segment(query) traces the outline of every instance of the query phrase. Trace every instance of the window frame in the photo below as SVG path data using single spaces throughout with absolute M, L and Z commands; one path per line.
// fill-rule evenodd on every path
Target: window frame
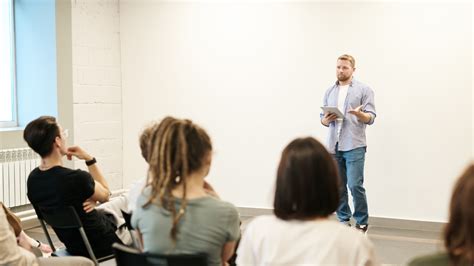
M 0 121 L 0 129 L 18 127 L 18 109 L 17 86 L 16 63 L 16 45 L 15 22 L 15 5 L 14 0 L 6 0 L 9 1 L 11 15 L 10 19 L 11 41 L 10 39 L 12 49 L 11 50 L 12 56 L 9 58 L 12 69 L 12 82 L 11 86 L 12 94 L 12 107 L 11 105 L 12 113 L 12 121 Z

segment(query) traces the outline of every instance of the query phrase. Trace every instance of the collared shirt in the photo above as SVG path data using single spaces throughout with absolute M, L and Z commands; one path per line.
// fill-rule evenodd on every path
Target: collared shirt
M 366 147 L 366 136 L 365 132 L 366 124 L 370 125 L 374 123 L 376 115 L 374 100 L 374 93 L 372 89 L 366 85 L 354 79 L 352 79 L 348 89 L 343 111 L 344 117 L 339 138 L 339 141 L 337 137 L 337 127 L 335 121 L 331 122 L 329 125 L 329 133 L 327 139 L 327 147 L 330 153 L 335 154 L 336 143 L 339 142 L 338 147 L 338 151 L 349 151 L 361 147 Z M 324 95 L 323 106 L 338 106 L 339 86 L 339 82 L 337 82 L 329 88 Z M 356 108 L 362 104 L 362 111 L 370 114 L 371 118 L 367 124 L 358 120 L 358 118 L 354 115 L 347 112 L 350 110 Z M 324 117 L 324 113 L 320 113 L 320 118 Z

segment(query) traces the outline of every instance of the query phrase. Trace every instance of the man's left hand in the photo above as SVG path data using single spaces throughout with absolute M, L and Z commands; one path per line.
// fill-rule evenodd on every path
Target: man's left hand
M 355 115 L 361 121 L 365 123 L 368 123 L 370 121 L 371 117 L 370 115 L 362 111 L 362 109 L 363 105 L 361 105 L 356 108 L 348 111 L 348 113 Z
M 93 200 L 89 198 L 89 199 L 86 200 L 83 204 L 83 210 L 87 213 L 88 213 L 94 210 L 97 205 L 96 201 Z

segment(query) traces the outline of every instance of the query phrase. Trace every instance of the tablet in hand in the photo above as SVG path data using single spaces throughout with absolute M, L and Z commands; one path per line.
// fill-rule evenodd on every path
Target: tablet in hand
M 336 107 L 334 106 L 322 106 L 321 109 L 326 113 L 332 113 L 337 115 L 337 118 L 339 118 L 343 119 L 344 117 L 343 113 Z

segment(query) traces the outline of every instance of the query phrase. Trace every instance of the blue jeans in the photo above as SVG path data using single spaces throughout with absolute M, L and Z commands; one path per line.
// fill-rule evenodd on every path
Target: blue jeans
M 336 143 L 336 154 L 333 155 L 338 165 L 340 180 L 340 202 L 337 211 L 337 218 L 342 222 L 350 220 L 351 216 L 353 216 L 357 224 L 362 225 L 368 224 L 368 208 L 365 190 L 363 186 L 364 178 L 364 167 L 366 147 L 362 147 L 347 151 L 338 151 Z M 347 186 L 349 189 L 353 198 L 354 212 L 352 215 L 348 200 Z

